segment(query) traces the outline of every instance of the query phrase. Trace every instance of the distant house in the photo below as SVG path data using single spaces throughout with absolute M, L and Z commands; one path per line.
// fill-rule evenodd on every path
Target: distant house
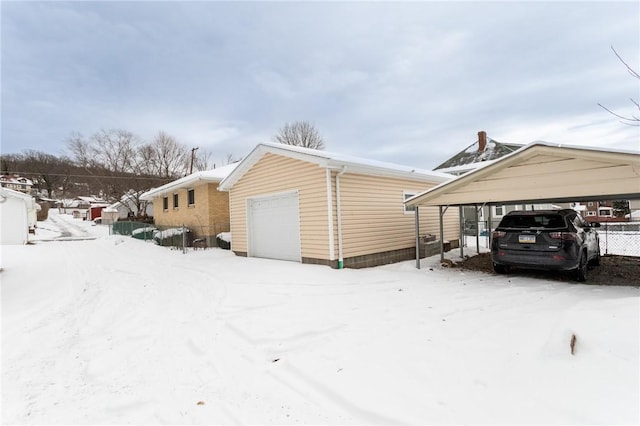
M 611 201 L 590 201 L 585 203 L 585 210 L 583 214 L 588 221 L 601 222 L 612 221 L 616 219 L 614 215 L 612 203 Z
M 32 191 L 33 181 L 24 177 L 17 175 L 0 175 L 0 187 L 9 189 L 24 193 L 30 195 Z
M 217 190 L 218 184 L 237 167 L 237 163 L 206 171 L 199 171 L 146 192 L 140 196 L 141 200 L 152 202 L 154 222 L 156 226 L 160 228 L 186 226 L 192 231 L 195 238 L 206 240 L 208 245 L 215 246 L 217 233 L 229 232 L 229 194 Z
M 137 194 L 133 191 L 131 191 L 126 194 L 118 201 L 108 206 L 108 211 L 117 211 L 117 215 L 118 219 L 125 219 L 132 216 L 137 217 L 153 217 L 153 203 L 150 201 L 142 200 L 139 203 L 137 198 L 143 194 Z
M 21 192 L 6 188 L 0 187 L 0 244 L 5 245 L 18 245 L 28 243 L 28 232 L 34 232 L 37 221 L 37 212 L 39 207 L 35 202 L 34 198 Z
M 438 166 L 434 168 L 434 170 L 455 175 L 462 175 L 477 168 L 520 149 L 524 145 L 516 144 L 510 144 L 498 142 L 488 137 L 485 131 L 480 131 L 478 134 L 478 140 L 470 145 L 462 151 L 456 154 Z
M 438 166 L 434 170 L 448 173 L 459 176 L 478 169 L 482 167 L 486 167 L 503 157 L 511 154 L 521 149 L 525 145 L 506 143 L 502 143 L 487 137 L 486 131 L 478 131 L 478 140 L 453 156 Z M 504 215 L 513 210 L 536 210 L 560 208 L 563 206 L 548 204 L 537 204 L 533 205 L 496 205 L 489 207 L 478 206 L 477 215 L 477 221 L 481 224 L 478 232 L 489 226 L 489 218 L 491 218 L 491 228 L 495 228 Z M 464 207 L 463 212 L 465 220 L 466 234 L 476 234 L 476 214 L 474 207 Z
M 94 196 L 79 196 L 73 199 L 66 199 L 61 201 L 58 206 L 59 213 L 72 215 L 76 218 L 89 219 L 91 215 L 91 207 L 99 207 L 103 208 L 109 205 L 104 199 Z
M 624 215 L 624 212 L 620 212 L 616 213 L 616 209 L 614 207 L 614 201 L 610 200 L 600 200 L 596 201 L 592 201 L 584 202 L 584 211 L 582 214 L 588 222 L 625 222 L 633 218 L 634 216 Z
M 403 200 L 453 178 L 447 174 L 316 150 L 280 144 L 260 143 L 220 185 L 220 190 L 229 192 L 231 231 L 231 249 L 238 255 L 326 265 L 336 268 L 347 267 L 356 268 L 373 266 L 415 258 L 415 209 L 405 207 Z M 427 208 L 418 210 L 422 234 L 436 234 L 438 227 L 438 209 Z M 445 236 L 456 248 L 459 236 L 459 221 L 458 210 L 450 209 L 445 216 Z
M 630 213 L 624 216 L 631 221 L 640 221 L 640 199 L 634 199 L 636 200 L 631 200 L 629 201 L 629 205 Z

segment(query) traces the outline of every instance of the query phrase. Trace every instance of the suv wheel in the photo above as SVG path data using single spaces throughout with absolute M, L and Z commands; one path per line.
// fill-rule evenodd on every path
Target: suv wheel
M 508 272 L 508 267 L 504 265 L 493 263 L 493 267 L 495 272 L 498 274 L 504 274 Z
M 601 257 L 599 245 L 596 253 L 589 263 L 592 266 L 599 266 L 600 264 Z
M 588 265 L 586 252 L 583 252 L 581 256 L 579 264 L 575 271 L 575 276 L 577 281 L 582 282 L 586 281 L 587 277 L 587 265 Z

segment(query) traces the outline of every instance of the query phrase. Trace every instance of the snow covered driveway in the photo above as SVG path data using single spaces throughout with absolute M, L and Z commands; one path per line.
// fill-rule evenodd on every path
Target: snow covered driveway
M 441 269 L 435 258 L 425 260 L 419 272 L 412 262 L 362 270 L 333 270 L 327 267 L 238 257 L 219 249 L 183 253 L 122 236 L 104 236 L 92 241 L 42 242 L 30 246 L 2 246 L 2 423 L 151 424 L 559 424 L 639 424 L 640 295 L 638 288 L 591 286 Z M 570 354 L 569 341 L 576 334 L 575 355 Z

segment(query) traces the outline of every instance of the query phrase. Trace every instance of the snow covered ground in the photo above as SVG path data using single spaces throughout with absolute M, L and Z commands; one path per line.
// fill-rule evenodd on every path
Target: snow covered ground
M 410 262 L 361 270 L 333 270 L 328 267 L 240 257 L 219 249 L 183 252 L 160 247 L 134 238 L 108 235 L 107 227 L 53 214 L 52 219 L 40 224 L 35 245 L 2 247 L 1 272 L 2 342 L 2 424 L 62 424 L 640 424 L 640 290 L 632 287 L 604 287 L 466 272 L 440 267 L 437 256 L 424 260 L 420 271 Z M 574 356 L 570 352 L 571 335 L 577 336 Z M 80 241 L 46 241 L 60 236 Z

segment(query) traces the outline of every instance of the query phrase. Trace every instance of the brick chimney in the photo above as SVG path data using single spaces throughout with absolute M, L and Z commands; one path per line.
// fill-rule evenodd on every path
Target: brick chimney
M 478 134 L 478 142 L 479 146 L 478 148 L 478 152 L 483 152 L 486 148 L 487 141 L 486 132 L 484 131 L 479 131 Z

